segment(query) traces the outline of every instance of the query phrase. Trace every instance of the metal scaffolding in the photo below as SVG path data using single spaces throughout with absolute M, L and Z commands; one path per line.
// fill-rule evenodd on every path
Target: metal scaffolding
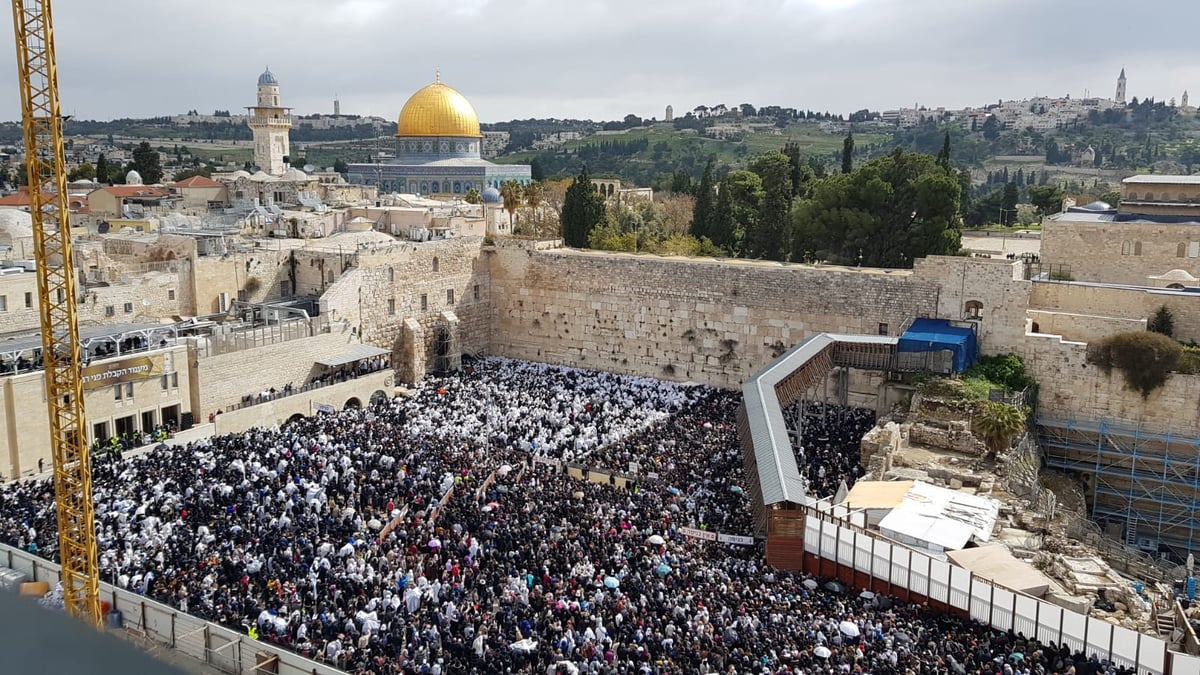
M 1128 546 L 1157 553 L 1167 551 L 1181 558 L 1194 551 L 1200 551 L 1200 513 L 1200 438 L 1146 430 L 1139 425 L 1107 420 L 1071 420 L 1039 418 L 1037 422 L 1039 440 L 1048 467 L 1083 473 L 1089 477 L 1091 518 L 1103 527 L 1121 527 L 1121 537 Z

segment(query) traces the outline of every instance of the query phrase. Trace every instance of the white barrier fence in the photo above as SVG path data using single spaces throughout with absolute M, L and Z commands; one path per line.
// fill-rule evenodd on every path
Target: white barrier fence
M 106 583 L 101 583 L 101 599 L 122 613 L 123 627 L 143 634 L 157 643 L 174 649 L 232 675 L 344 675 L 343 671 L 309 659 L 269 642 L 255 640 L 234 630 L 188 615 L 176 609 Z M 53 589 L 59 580 L 59 565 L 6 545 L 0 545 L 0 565 L 22 572 L 32 581 L 47 581 Z
M 1200 672 L 1200 658 L 1170 650 L 1164 640 L 1111 624 L 991 583 L 967 570 L 913 549 L 884 540 L 865 530 L 827 513 L 822 515 L 810 510 L 805 523 L 804 548 L 806 553 L 837 564 L 842 570 L 853 571 L 858 578 L 868 577 L 867 586 L 895 586 L 929 599 L 932 605 L 941 604 L 966 613 L 972 618 L 1001 630 L 1012 630 L 1046 643 L 1067 644 L 1073 649 L 1132 668 L 1144 675 L 1194 675 Z

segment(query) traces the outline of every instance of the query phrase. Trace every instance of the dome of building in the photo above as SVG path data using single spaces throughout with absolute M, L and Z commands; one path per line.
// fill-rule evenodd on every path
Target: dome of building
M 502 196 L 498 189 L 493 187 L 489 187 L 484 189 L 481 196 L 484 203 L 498 203 L 502 202 Z
M 481 137 L 479 120 L 474 108 L 464 96 L 454 89 L 441 83 L 440 79 L 434 83 L 423 88 L 411 96 L 402 109 L 398 120 L 397 137 Z
M 1078 208 L 1090 211 L 1095 211 L 1099 212 L 1112 210 L 1113 207 L 1109 204 L 1105 202 L 1097 200 Z
M 125 185 L 143 185 L 143 180 L 139 172 L 135 170 L 131 170 L 126 174 L 125 181 Z
M 258 86 L 277 86 L 278 82 L 275 76 L 268 68 L 258 77 Z

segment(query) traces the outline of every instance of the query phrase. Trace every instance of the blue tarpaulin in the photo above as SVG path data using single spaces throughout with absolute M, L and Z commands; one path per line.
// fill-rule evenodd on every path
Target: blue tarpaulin
M 924 352 L 950 350 L 953 354 L 953 367 L 955 372 L 962 372 L 974 364 L 978 356 L 977 336 L 972 328 L 956 326 L 944 319 L 918 318 L 900 338 L 897 347 L 897 352 Z

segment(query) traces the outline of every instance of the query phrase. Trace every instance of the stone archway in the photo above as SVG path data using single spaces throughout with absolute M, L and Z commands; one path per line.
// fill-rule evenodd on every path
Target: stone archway
M 358 409 L 362 407 L 360 399 L 356 397 L 353 397 L 347 400 L 343 408 L 344 410 L 351 409 Z
M 284 426 L 289 425 L 304 419 L 305 417 L 303 414 L 297 413 L 289 417 Z
M 389 400 L 388 395 L 382 390 L 377 390 L 371 394 L 369 401 L 369 405 L 373 407 L 384 404 Z

